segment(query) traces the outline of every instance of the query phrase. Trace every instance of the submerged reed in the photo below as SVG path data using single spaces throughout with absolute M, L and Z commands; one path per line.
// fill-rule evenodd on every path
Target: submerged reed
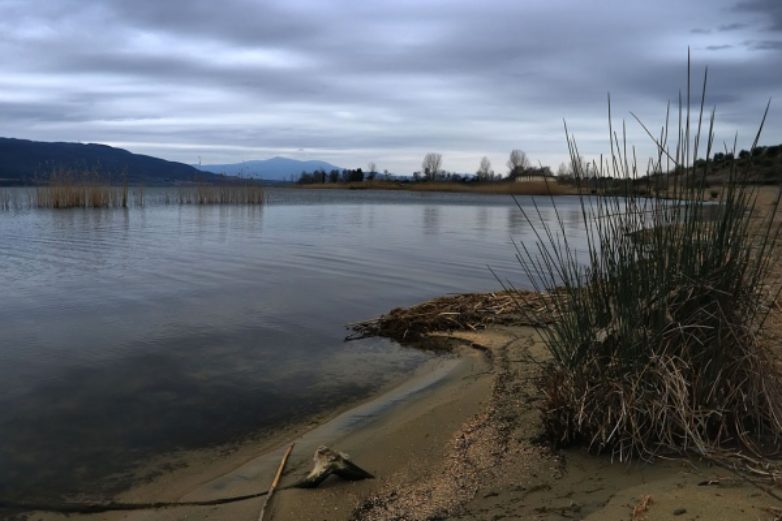
M 182 187 L 177 192 L 175 202 L 181 204 L 212 205 L 217 204 L 256 205 L 265 203 L 265 193 L 263 187 L 258 184 L 227 184 L 223 185 L 200 185 L 192 187 Z M 170 204 L 171 200 L 167 194 L 165 202 Z
M 38 208 L 64 209 L 71 208 L 128 208 L 128 185 L 114 186 L 100 180 L 98 176 L 89 174 L 77 175 L 69 173 L 56 173 L 51 176 L 47 185 L 37 187 L 33 196 L 32 206 Z
M 677 134 L 669 143 L 668 115 L 659 136 L 651 136 L 658 150 L 645 177 L 639 176 L 634 151 L 628 153 L 626 139 L 614 133 L 609 103 L 610 160 L 586 166 L 566 128 L 573 169 L 579 185 L 586 188 L 596 175 L 623 177 L 624 192 L 580 197 L 587 249 L 578 253 L 565 234 L 565 223 L 547 224 L 538 212 L 519 207 L 537 236 L 537 246 L 518 245 L 518 258 L 537 290 L 551 292 L 547 312 L 561 319 L 542 332 L 551 356 L 539 380 L 545 436 L 556 444 L 584 443 L 596 451 L 607 451 L 621 460 L 687 453 L 714 456 L 728 450 L 767 456 L 782 449 L 782 385 L 768 353 L 757 340 L 768 310 L 769 268 L 779 237 L 779 196 L 770 211 L 756 206 L 756 188 L 746 184 L 736 161 L 731 167 L 729 179 L 712 202 L 706 199 L 706 182 L 712 166 L 714 111 L 704 124 L 705 77 L 699 112 L 690 116 L 689 72 L 686 101 L 680 100 Z M 640 197 L 638 188 L 653 180 L 667 197 Z M 753 150 L 763 128 L 764 114 Z
M 65 209 L 70 208 L 127 208 L 131 206 L 140 207 L 145 206 L 145 189 L 140 186 L 130 189 L 127 184 L 113 185 L 92 174 L 79 175 L 68 173 L 59 173 L 51 176 L 46 185 L 36 187 L 27 203 L 33 208 Z M 223 205 L 256 205 L 265 203 L 265 193 L 262 185 L 254 183 L 226 184 L 203 184 L 167 189 L 159 202 L 164 204 Z M 18 193 L 14 196 L 10 191 L 0 189 L 0 209 L 8 209 L 19 206 Z M 157 202 L 153 196 L 152 203 Z

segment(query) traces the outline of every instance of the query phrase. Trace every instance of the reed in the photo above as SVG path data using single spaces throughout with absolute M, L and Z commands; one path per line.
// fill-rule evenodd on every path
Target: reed
M 536 246 L 518 244 L 518 259 L 537 290 L 550 293 L 546 313 L 561 318 L 542 332 L 552 359 L 545 364 L 538 386 L 544 398 L 541 408 L 546 438 L 559 445 L 584 443 L 597 452 L 608 452 L 621 460 L 691 453 L 709 457 L 728 454 L 776 455 L 782 447 L 782 388 L 776 368 L 758 338 L 768 311 L 769 296 L 778 297 L 780 285 L 769 282 L 769 269 L 779 241 L 780 225 L 773 219 L 779 212 L 779 196 L 771 210 L 756 206 L 756 188 L 748 185 L 737 161 L 731 165 L 729 179 L 712 202 L 706 199 L 705 178 L 713 167 L 714 113 L 704 115 L 705 75 L 699 110 L 691 112 L 689 70 L 688 87 L 678 106 L 678 126 L 670 124 L 670 109 L 658 136 L 648 132 L 657 149 L 646 176 L 639 175 L 634 149 L 628 147 L 623 125 L 621 134 L 614 131 L 609 97 L 609 131 L 611 151 L 608 160 L 586 166 L 571 135 L 565 129 L 576 179 L 584 194 L 595 173 L 628 179 L 624 194 L 580 195 L 587 249 L 579 252 L 569 240 L 561 217 L 553 224 L 545 223 L 533 200 L 533 211 L 518 206 L 537 236 Z M 639 197 L 637 187 L 650 181 L 663 184 L 668 197 Z M 753 144 L 755 149 L 768 111 L 767 107 Z
M 10 190 L 5 188 L 0 187 L 0 210 L 9 210 L 13 208 L 15 202 Z
M 191 187 L 180 187 L 173 202 L 183 205 L 193 204 L 198 205 L 257 205 L 265 203 L 265 193 L 263 187 L 258 184 L 226 184 L 222 185 L 199 185 Z M 173 201 L 167 194 L 166 204 Z
M 126 183 L 121 186 L 115 186 L 101 181 L 96 174 L 55 173 L 50 177 L 47 185 L 36 187 L 31 206 L 38 208 L 62 209 L 75 208 L 128 208 L 128 187 Z

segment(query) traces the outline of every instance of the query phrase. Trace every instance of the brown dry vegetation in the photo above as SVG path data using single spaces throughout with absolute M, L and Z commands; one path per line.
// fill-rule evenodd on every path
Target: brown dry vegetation
M 53 174 L 50 179 L 48 185 L 37 187 L 35 191 L 32 206 L 38 208 L 64 209 L 69 208 L 97 208 L 128 207 L 128 185 L 114 186 L 101 181 L 95 176 L 91 175 Z
M 183 187 L 178 190 L 175 197 L 174 203 L 180 204 L 210 205 L 215 204 L 235 204 L 250 205 L 263 204 L 265 200 L 265 193 L 262 186 L 255 184 L 247 184 L 233 185 L 200 185 L 193 187 Z M 166 202 L 172 202 L 170 199 Z
M 436 298 L 409 308 L 397 308 L 384 315 L 374 319 L 349 325 L 353 332 L 348 338 L 349 340 L 371 336 L 380 336 L 393 339 L 403 344 L 415 344 L 421 347 L 432 345 L 431 334 L 455 331 L 478 331 L 492 325 L 517 325 L 544 326 L 551 323 L 555 318 L 544 313 L 547 307 L 546 301 L 551 299 L 550 295 L 534 292 L 504 291 L 484 294 L 459 294 Z
M 9 210 L 13 208 L 40 208 L 57 209 L 80 208 L 127 208 L 131 206 L 144 207 L 144 188 L 139 186 L 131 188 L 125 183 L 118 185 L 113 185 L 95 174 L 80 174 L 62 173 L 51 176 L 46 185 L 38 186 L 30 192 L 13 191 L 0 188 L 0 210 Z M 253 183 L 227 183 L 216 185 L 206 184 L 180 187 L 166 192 L 162 204 L 203 205 L 222 205 L 229 204 L 256 205 L 265 203 L 265 191 L 261 185 Z

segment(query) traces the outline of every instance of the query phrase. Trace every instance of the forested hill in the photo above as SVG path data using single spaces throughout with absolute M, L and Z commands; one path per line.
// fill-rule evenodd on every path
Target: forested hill
M 192 166 L 145 155 L 135 154 L 123 149 L 97 144 L 87 144 L 63 142 L 43 142 L 9 138 L 0 138 L 0 184 L 24 184 L 45 182 L 54 174 L 94 175 L 103 181 L 122 182 L 155 185 L 197 181 L 220 181 L 223 177 L 200 171 Z

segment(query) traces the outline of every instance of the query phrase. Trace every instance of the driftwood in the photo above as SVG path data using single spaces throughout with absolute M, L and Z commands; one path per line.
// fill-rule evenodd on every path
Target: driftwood
M 374 319 L 347 325 L 353 331 L 345 340 L 352 340 L 373 336 L 387 337 L 403 344 L 419 343 L 433 333 L 445 332 L 457 330 L 479 330 L 491 325 L 524 325 L 543 327 L 557 319 L 550 312 L 552 295 L 528 291 L 513 290 L 486 294 L 457 294 L 434 299 L 409 308 L 397 308 L 384 315 Z
M 274 493 L 278 486 L 287 462 L 295 444 L 292 442 L 284 454 L 278 468 L 274 478 L 263 503 L 259 516 L 258 521 L 263 521 L 266 509 Z
M 352 462 L 347 454 L 333 451 L 325 446 L 321 446 L 316 451 L 313 460 L 315 465 L 306 478 L 293 486 L 296 488 L 316 488 L 329 476 L 333 474 L 343 479 L 351 481 L 355 481 L 374 478 L 374 476 Z

